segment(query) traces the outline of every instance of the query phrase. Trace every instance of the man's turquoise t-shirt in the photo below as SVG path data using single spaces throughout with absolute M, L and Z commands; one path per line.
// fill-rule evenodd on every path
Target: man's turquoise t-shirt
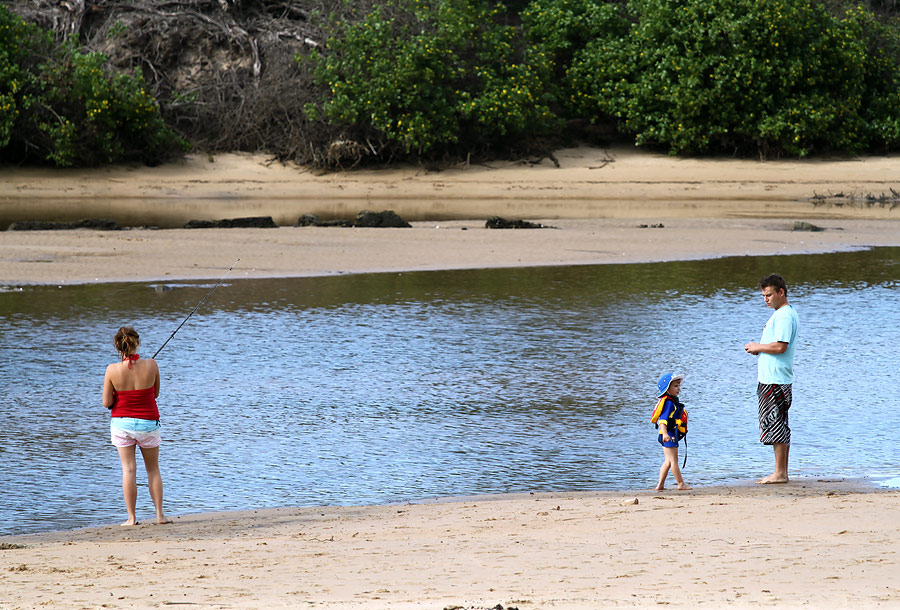
M 796 339 L 799 327 L 799 316 L 792 305 L 785 305 L 775 310 L 765 325 L 760 342 L 764 344 L 775 342 L 786 342 L 788 346 L 785 352 L 777 355 L 760 353 L 758 357 L 758 382 L 765 384 L 791 384 L 793 380 L 793 363 Z

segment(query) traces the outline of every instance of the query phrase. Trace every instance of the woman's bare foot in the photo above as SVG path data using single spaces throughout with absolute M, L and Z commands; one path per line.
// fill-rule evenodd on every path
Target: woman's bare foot
M 678 485 L 678 490 L 681 491 L 686 490 L 690 490 L 693 488 L 692 487 L 684 483 Z
M 788 482 L 789 480 L 787 476 L 774 473 L 757 481 L 757 484 L 783 484 Z
M 125 522 L 121 523 L 120 526 L 132 526 L 139 525 L 139 521 L 130 519 Z
M 157 518 L 157 524 L 161 525 L 164 524 L 169 524 L 174 522 L 166 516 L 162 516 Z
M 662 491 L 666 489 L 664 486 L 658 486 L 653 489 L 656 491 Z

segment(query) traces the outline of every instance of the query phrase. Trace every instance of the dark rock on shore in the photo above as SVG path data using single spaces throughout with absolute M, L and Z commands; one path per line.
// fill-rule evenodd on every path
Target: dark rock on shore
M 219 228 L 277 228 L 278 225 L 274 222 L 273 218 L 268 215 L 263 217 L 250 217 L 220 220 L 218 223 Z
M 197 229 L 216 228 L 217 221 L 203 220 L 189 220 L 184 226 L 184 228 L 189 229 Z
M 120 230 L 121 228 L 117 222 L 109 219 L 82 219 L 84 220 L 65 222 L 28 220 L 24 221 L 17 221 L 10 224 L 7 229 L 11 231 L 48 230 L 67 230 L 80 229 L 103 230 Z
M 339 227 L 382 228 L 411 228 L 410 224 L 392 210 L 377 212 L 363 210 L 357 214 L 354 222 L 342 219 L 322 220 L 315 214 L 305 214 L 299 217 L 296 226 Z
M 793 226 L 793 231 L 804 231 L 817 232 L 824 231 L 824 228 L 814 225 L 811 223 L 803 221 L 796 221 Z
M 392 210 L 387 210 L 379 212 L 364 210 L 357 214 L 354 226 L 359 227 L 400 228 L 411 228 L 411 225 Z
M 337 227 L 352 227 L 353 223 L 347 220 L 340 219 L 322 220 L 315 214 L 305 214 L 300 216 L 295 226 Z
M 486 220 L 485 227 L 489 229 L 525 229 L 552 228 L 545 225 L 519 219 L 515 220 L 509 220 L 498 216 L 494 216 Z
M 251 217 L 227 219 L 222 219 L 214 221 L 204 220 L 191 220 L 184 225 L 184 228 L 191 229 L 214 228 L 278 228 L 271 216 L 265 216 L 263 217 Z

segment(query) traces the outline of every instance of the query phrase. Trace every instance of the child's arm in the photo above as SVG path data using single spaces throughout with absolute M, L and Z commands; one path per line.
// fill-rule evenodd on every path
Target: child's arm
M 674 422 L 675 408 L 675 404 L 667 398 L 663 408 L 663 410 L 658 420 L 658 429 L 659 433 L 662 437 L 663 442 L 669 442 L 674 439 L 668 434 L 668 422 L 670 419 Z
M 659 434 L 662 435 L 662 440 L 665 442 L 671 442 L 671 437 L 668 433 L 667 426 L 667 422 L 663 421 L 659 425 Z

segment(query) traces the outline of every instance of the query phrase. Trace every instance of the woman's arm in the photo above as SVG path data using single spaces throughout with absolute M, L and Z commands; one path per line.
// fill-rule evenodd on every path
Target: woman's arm
M 158 398 L 160 391 L 160 376 L 159 372 L 158 365 L 155 361 L 151 359 L 155 370 L 155 381 L 154 385 L 155 391 L 155 397 Z
M 116 392 L 111 380 L 109 367 L 108 365 L 104 378 L 104 382 L 102 394 L 102 403 L 104 407 L 110 409 L 114 406 L 116 398 Z

